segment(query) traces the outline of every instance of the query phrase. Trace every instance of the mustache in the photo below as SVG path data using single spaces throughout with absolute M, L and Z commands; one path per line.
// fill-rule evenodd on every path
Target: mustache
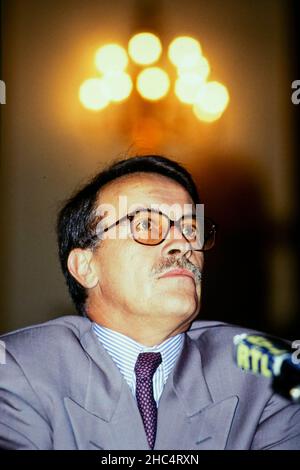
M 178 258 L 175 256 L 170 256 L 169 258 L 160 260 L 158 264 L 155 267 L 153 273 L 154 275 L 158 275 L 162 274 L 166 271 L 170 270 L 172 268 L 186 269 L 193 273 L 195 278 L 196 282 L 200 282 L 203 278 L 203 273 L 200 267 L 196 266 L 192 263 L 185 257 Z

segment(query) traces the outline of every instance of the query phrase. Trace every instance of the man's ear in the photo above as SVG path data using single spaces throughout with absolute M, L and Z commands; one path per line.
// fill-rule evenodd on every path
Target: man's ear
M 99 280 L 98 276 L 93 267 L 92 262 L 91 264 L 93 254 L 91 250 L 87 249 L 75 248 L 69 253 L 67 265 L 69 271 L 74 278 L 83 286 L 87 288 L 92 288 L 96 286 Z

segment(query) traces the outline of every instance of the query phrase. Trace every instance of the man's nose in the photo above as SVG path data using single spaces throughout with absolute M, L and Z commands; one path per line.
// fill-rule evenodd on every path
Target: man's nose
M 181 231 L 177 226 L 172 226 L 170 230 L 166 239 L 163 243 L 162 251 L 162 255 L 168 257 L 166 256 L 174 255 L 181 258 L 185 254 L 187 258 L 192 254 L 191 247 L 190 243 L 186 240 Z

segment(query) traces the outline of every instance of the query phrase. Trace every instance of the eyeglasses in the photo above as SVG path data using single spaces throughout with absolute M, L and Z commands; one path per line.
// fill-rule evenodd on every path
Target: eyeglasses
M 101 238 L 102 234 L 106 232 L 127 220 L 130 220 L 130 227 L 132 238 L 138 243 L 150 246 L 156 246 L 163 242 L 167 237 L 171 228 L 175 226 L 189 243 L 193 251 L 200 251 L 202 252 L 210 250 L 214 245 L 216 232 L 216 224 L 210 219 L 206 217 L 199 218 L 194 214 L 188 215 L 184 215 L 178 220 L 172 220 L 165 214 L 160 211 L 156 211 L 152 209 L 142 209 L 126 215 L 109 226 L 99 230 L 97 238 Z

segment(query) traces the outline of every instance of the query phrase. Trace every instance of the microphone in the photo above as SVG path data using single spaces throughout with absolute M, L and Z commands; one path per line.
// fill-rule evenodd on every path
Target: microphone
M 282 340 L 261 335 L 243 333 L 233 337 L 234 351 L 234 359 L 237 366 L 245 371 L 272 379 L 272 387 L 275 392 L 288 399 L 296 403 L 300 403 L 300 360 L 296 358 L 299 351 L 292 352 L 289 343 Z

